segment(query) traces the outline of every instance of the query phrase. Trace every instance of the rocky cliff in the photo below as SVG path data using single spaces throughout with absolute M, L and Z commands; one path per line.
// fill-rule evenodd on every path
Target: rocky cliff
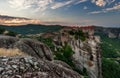
M 99 45 L 100 41 L 100 37 L 98 36 L 96 36 L 85 34 L 80 31 L 79 31 L 78 27 L 77 29 L 66 28 L 68 29 L 64 29 L 60 31 L 57 35 L 52 36 L 52 38 L 56 47 L 55 49 L 55 53 L 56 51 L 57 53 L 57 49 L 56 48 L 62 47 L 65 48 L 63 47 L 67 44 L 66 43 L 71 46 L 72 50 L 74 51 L 74 53 L 71 58 L 73 59 L 71 60 L 75 65 L 76 68 L 82 71 L 86 70 L 87 74 L 89 78 L 102 78 L 102 73 L 101 58 L 101 50 Z M 48 35 L 47 35 L 48 37 L 50 36 Z M 55 42 L 57 41 L 58 43 Z M 84 36 L 85 35 L 87 36 Z M 87 39 L 84 39 L 85 38 Z
M 84 70 L 84 67 L 87 71 L 88 75 L 89 78 L 102 78 L 102 74 L 101 59 L 101 52 L 99 44 L 100 42 L 100 38 L 96 36 L 92 36 L 94 37 L 88 39 L 84 41 L 83 41 L 79 39 L 77 40 L 73 38 L 68 38 L 70 39 L 69 42 L 70 46 L 71 44 L 72 50 L 76 53 L 74 54 L 73 55 L 73 60 L 76 65 L 76 67 L 82 71 Z
M 76 67 L 83 71 L 84 69 L 84 67 L 87 71 L 89 78 L 102 78 L 102 74 L 101 59 L 101 52 L 98 40 L 98 37 L 93 37 L 96 39 L 89 39 L 83 42 L 79 39 L 77 40 L 73 39 L 69 42 L 72 48 L 75 53 L 73 56 L 73 59 L 76 65 Z
M 18 39 L 14 37 L 6 36 L 0 36 L 0 48 L 4 48 L 9 50 L 10 49 L 18 49 L 22 52 L 28 55 L 23 55 L 17 56 L 19 55 L 11 56 L 0 56 L 0 78 L 31 78 L 35 77 L 40 78 L 82 78 L 82 76 L 76 72 L 71 69 L 70 66 L 65 63 L 61 61 L 53 60 L 53 55 L 51 51 L 47 46 L 40 42 L 36 40 L 28 39 Z M 7 55 L 7 52 L 6 53 Z

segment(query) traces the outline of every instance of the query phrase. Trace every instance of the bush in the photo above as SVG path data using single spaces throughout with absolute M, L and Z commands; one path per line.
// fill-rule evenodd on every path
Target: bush
M 53 42 L 52 38 L 48 37 L 50 38 L 46 38 L 39 37 L 35 38 L 39 41 L 43 42 L 45 44 L 49 47 L 50 47 L 50 48 L 53 52 L 54 48 Z
M 5 30 L 6 29 L 0 28 L 0 34 L 4 34 L 3 33 Z
M 12 31 L 7 31 L 9 32 L 5 35 L 14 36 L 16 36 L 18 34 Z
M 71 45 L 66 44 L 64 47 L 57 50 L 58 52 L 55 53 L 56 58 L 55 56 L 56 61 L 57 60 L 60 60 L 65 62 L 72 67 L 74 67 L 75 66 L 72 60 L 72 58 L 71 58 L 74 53 L 72 50 L 73 49 L 69 46 Z
M 77 40 L 80 39 L 83 41 L 85 41 L 86 38 L 84 32 L 83 34 L 82 30 L 78 30 L 78 31 L 73 32 L 75 31 L 69 31 L 68 33 L 73 36 L 75 36 L 73 37 Z

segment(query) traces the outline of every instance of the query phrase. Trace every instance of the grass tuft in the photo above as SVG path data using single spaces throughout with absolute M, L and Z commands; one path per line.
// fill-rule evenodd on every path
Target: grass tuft
M 28 55 L 26 54 L 23 52 L 22 52 L 18 49 L 10 49 L 0 48 L 0 56 L 17 56 L 15 55 L 23 56 Z

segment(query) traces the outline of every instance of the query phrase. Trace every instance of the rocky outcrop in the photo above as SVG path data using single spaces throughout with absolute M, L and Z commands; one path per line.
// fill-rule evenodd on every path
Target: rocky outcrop
M 13 57 L 0 57 L 0 78 L 82 78 L 81 75 L 80 75 L 74 71 L 63 66 L 59 64 L 56 64 L 52 62 L 46 60 L 42 61 L 44 60 L 39 60 L 35 58 L 29 56 L 25 57 L 19 56 L 15 56 Z
M 27 38 L 23 39 L 18 39 L 14 37 L 6 36 L 0 36 L 0 48 L 5 48 L 9 49 L 13 48 L 14 49 L 15 48 L 16 50 L 16 48 L 29 55 L 37 58 L 42 59 L 53 60 L 53 56 L 51 51 L 47 46 L 40 42 L 36 40 L 28 39 Z
M 28 55 L 26 55 L 4 56 L 0 56 L 0 78 L 35 78 L 33 77 L 38 78 L 82 78 L 82 76 L 76 72 L 72 70 L 70 66 L 65 63 L 61 61 L 55 60 L 53 60 L 53 55 L 51 51 L 47 46 L 40 42 L 35 40 L 25 38 L 23 39 L 18 39 L 14 37 L 6 36 L 0 36 L 0 48 L 4 48 L 9 50 L 10 49 L 19 49 L 21 53 L 22 52 L 26 54 Z M 7 52 L 6 53 L 7 55 Z
M 82 71 L 86 70 L 87 74 L 89 78 L 102 78 L 102 73 L 101 58 L 101 52 L 99 44 L 100 42 L 100 37 L 98 36 L 89 35 L 87 36 L 85 41 L 81 40 L 79 36 L 77 40 L 75 37 L 75 33 L 74 35 L 70 35 L 68 32 L 71 30 L 66 31 L 68 30 L 64 31 L 61 32 L 59 37 L 55 38 L 52 39 L 55 40 L 54 43 L 57 49 L 60 45 L 60 47 L 64 47 L 66 43 L 71 46 L 71 47 L 74 52 L 74 53 L 71 58 L 73 59 L 71 60 L 75 65 L 76 68 Z M 55 41 L 59 41 L 61 43 L 63 44 L 56 44 Z M 74 32 L 74 31 L 73 29 L 72 31 Z M 76 31 L 78 30 L 75 30 L 75 32 Z

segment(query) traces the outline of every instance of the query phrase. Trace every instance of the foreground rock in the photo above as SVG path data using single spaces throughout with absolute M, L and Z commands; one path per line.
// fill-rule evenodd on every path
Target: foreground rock
M 13 56 L 15 57 L 0 57 L 0 78 L 81 78 L 81 76 L 77 73 L 74 71 L 59 64 L 55 64 L 55 63 L 48 61 L 39 60 L 39 61 L 35 58 L 29 56 L 25 57 L 21 56 L 15 56 L 17 57 Z
M 15 49 L 16 49 L 16 48 L 29 55 L 40 59 L 53 60 L 53 56 L 51 51 L 47 46 L 40 42 L 36 40 L 28 39 L 27 38 L 23 39 L 18 39 L 14 37 L 6 36 L 0 36 L 0 48 L 12 49 L 10 48 Z

